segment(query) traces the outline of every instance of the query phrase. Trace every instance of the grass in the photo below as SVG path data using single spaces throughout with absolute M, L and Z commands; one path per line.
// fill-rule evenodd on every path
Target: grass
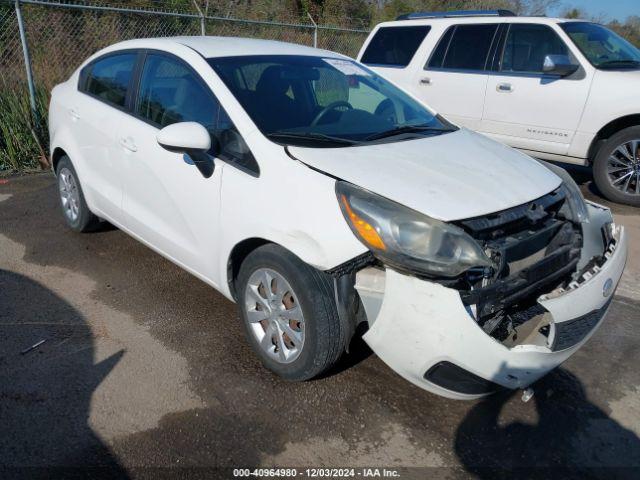
M 46 122 L 47 112 L 47 94 L 45 90 L 37 90 L 36 102 L 39 119 L 38 124 L 33 124 L 31 117 L 31 109 L 27 89 L 0 87 L 0 173 L 25 171 L 47 166 L 46 152 L 48 147 Z

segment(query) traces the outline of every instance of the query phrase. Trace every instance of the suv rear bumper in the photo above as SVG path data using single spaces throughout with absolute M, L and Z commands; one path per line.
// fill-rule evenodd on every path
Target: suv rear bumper
M 547 344 L 521 344 L 509 348 L 485 333 L 462 302 L 457 290 L 388 269 L 383 271 L 370 268 L 358 272 L 356 286 L 365 306 L 370 325 L 364 339 L 376 354 L 396 372 L 419 387 L 449 398 L 470 399 L 481 397 L 490 392 L 463 388 L 452 390 L 453 383 L 440 381 L 440 385 L 426 379 L 427 372 L 433 372 L 434 366 L 452 364 L 462 370 L 463 384 L 465 372 L 469 374 L 467 380 L 514 389 L 526 387 L 563 362 L 583 345 L 602 323 L 625 266 L 627 254 L 627 238 L 623 228 L 618 226 L 614 236 L 616 240 L 615 249 L 597 272 L 578 286 L 558 294 L 539 297 L 538 302 L 553 317 Z M 558 348 L 558 335 L 577 330 L 578 339 L 564 339 L 566 347 Z M 450 367 L 445 376 L 454 377 L 461 372 Z

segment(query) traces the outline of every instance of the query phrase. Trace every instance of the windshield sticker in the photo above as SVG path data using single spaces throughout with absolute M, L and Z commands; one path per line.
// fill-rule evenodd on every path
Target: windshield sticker
M 342 73 L 346 75 L 354 75 L 371 76 L 371 74 L 367 71 L 352 61 L 332 58 L 323 58 L 323 62 L 324 61 L 335 68 Z

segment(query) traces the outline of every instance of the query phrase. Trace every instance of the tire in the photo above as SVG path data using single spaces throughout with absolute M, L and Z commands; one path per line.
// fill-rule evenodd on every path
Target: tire
M 285 379 L 292 381 L 304 381 L 316 377 L 331 368 L 339 359 L 344 349 L 344 333 L 341 327 L 335 301 L 332 277 L 310 266 L 285 249 L 274 244 L 267 244 L 255 250 L 245 258 L 240 268 L 236 283 L 239 305 L 247 339 L 265 367 Z M 264 286 L 268 280 L 271 284 L 271 306 L 264 307 L 268 302 Z M 287 326 L 290 337 L 285 335 Z
M 635 156 L 631 156 L 631 142 L 638 141 L 638 148 L 640 148 L 640 126 L 633 126 L 620 131 L 604 142 L 599 149 L 594 159 L 593 172 L 595 182 L 598 188 L 606 198 L 619 203 L 635 206 L 640 206 L 640 151 L 636 148 Z M 629 183 L 623 177 L 628 174 Z M 627 155 L 618 150 L 620 146 Z
M 99 218 L 91 212 L 87 205 L 77 174 L 69 157 L 64 156 L 59 160 L 56 170 L 58 189 L 60 204 L 64 219 L 69 227 L 73 230 L 79 232 L 87 232 L 95 230 L 98 226 L 100 222 Z

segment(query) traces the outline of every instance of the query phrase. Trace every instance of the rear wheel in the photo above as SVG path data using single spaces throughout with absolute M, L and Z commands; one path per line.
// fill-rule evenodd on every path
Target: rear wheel
M 242 263 L 237 281 L 238 302 L 248 340 L 265 367 L 286 379 L 296 381 L 308 380 L 324 372 L 336 363 L 343 349 L 343 334 L 340 324 L 333 294 L 333 284 L 330 276 L 308 265 L 284 248 L 270 244 L 256 249 Z
M 59 161 L 56 170 L 60 203 L 64 218 L 68 226 L 72 229 L 79 232 L 85 232 L 93 230 L 99 225 L 99 218 L 90 211 L 86 203 L 78 177 L 73 165 L 68 157 L 64 156 Z
M 622 130 L 607 140 L 599 149 L 594 161 L 593 171 L 595 183 L 604 196 L 613 201 L 635 206 L 640 206 L 640 125 Z

